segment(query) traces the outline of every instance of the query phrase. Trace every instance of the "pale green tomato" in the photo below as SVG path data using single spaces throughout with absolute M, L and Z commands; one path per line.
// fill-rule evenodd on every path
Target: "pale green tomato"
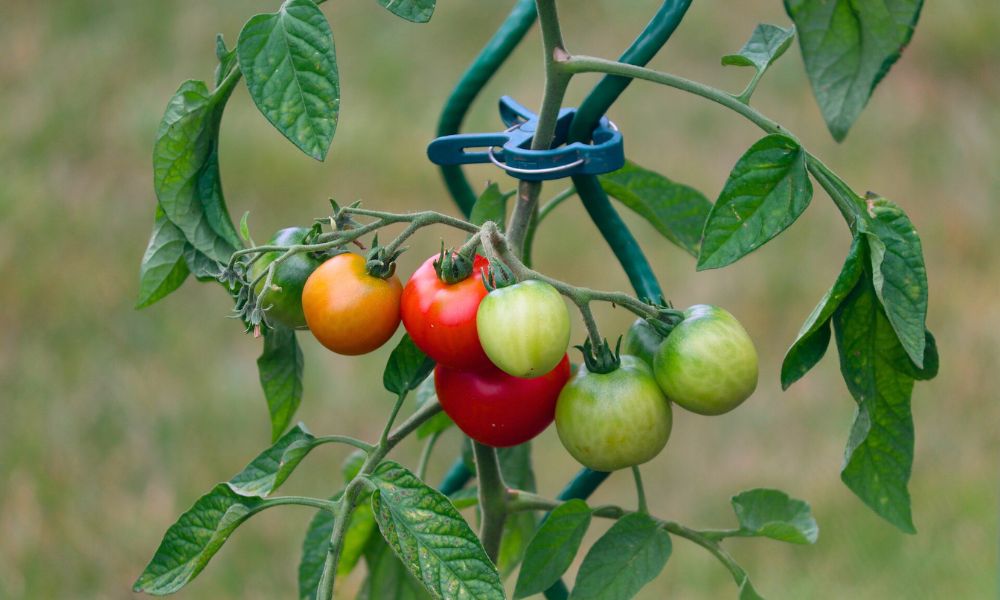
M 555 419 L 558 435 L 567 451 L 583 465 L 598 471 L 612 471 L 645 463 L 658 455 L 668 441 L 672 425 L 672 412 L 668 401 L 657 385 L 650 368 L 637 357 L 622 355 L 619 369 L 605 374 L 590 372 L 581 364 L 576 375 L 563 389 L 557 402 Z
M 652 368 L 654 356 L 665 337 L 660 334 L 645 319 L 639 318 L 632 325 L 624 337 L 621 349 L 621 353 L 635 356 L 641 359 Z
M 670 400 L 685 409 L 702 415 L 716 415 L 725 413 L 737 407 L 752 394 L 756 387 L 758 378 L 758 357 L 753 343 L 743 326 L 728 312 L 715 306 L 697 305 L 685 310 L 685 320 L 675 327 L 660 347 L 654 358 L 654 373 L 659 386 Z
M 563 298 L 555 288 L 547 283 L 535 280 L 529 280 L 490 292 L 480 303 L 477 314 L 477 327 L 479 339 L 486 354 L 493 364 L 510 375 L 522 378 L 532 378 L 542 376 L 549 372 L 562 360 L 568 346 L 570 333 L 570 317 Z

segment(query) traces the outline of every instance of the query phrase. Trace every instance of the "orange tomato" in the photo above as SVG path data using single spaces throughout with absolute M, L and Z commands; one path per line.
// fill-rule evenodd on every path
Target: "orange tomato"
M 346 355 L 356 355 L 368 353 L 383 345 L 395 332 L 400 322 L 400 300 L 403 286 L 395 275 L 385 280 L 366 273 L 366 259 L 356 254 L 344 253 L 328 259 L 309 276 L 303 289 L 302 305 L 308 327 L 319 342 L 334 352 Z

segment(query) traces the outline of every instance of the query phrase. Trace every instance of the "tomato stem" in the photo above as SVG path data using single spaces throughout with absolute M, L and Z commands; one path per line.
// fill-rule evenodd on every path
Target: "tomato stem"
M 634 478 L 638 502 L 638 512 L 644 514 L 648 514 L 648 507 L 640 469 L 638 465 L 634 465 L 631 469 Z
M 473 442 L 473 447 L 477 469 L 477 475 L 479 482 L 479 503 L 482 515 L 480 534 L 480 539 L 489 558 L 496 564 L 502 539 L 504 525 L 507 515 L 506 499 L 507 495 L 507 489 L 501 474 L 495 448 L 478 442 Z

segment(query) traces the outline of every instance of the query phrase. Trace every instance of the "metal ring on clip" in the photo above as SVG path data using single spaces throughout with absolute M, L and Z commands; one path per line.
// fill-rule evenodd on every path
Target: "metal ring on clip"
M 571 169 L 584 164 L 585 159 L 581 158 L 571 163 L 554 167 L 535 169 L 526 169 L 508 166 L 496 158 L 493 151 L 493 146 L 487 150 L 487 155 L 489 159 L 493 164 L 509 173 L 523 174 L 526 175 L 547 174 L 556 173 Z

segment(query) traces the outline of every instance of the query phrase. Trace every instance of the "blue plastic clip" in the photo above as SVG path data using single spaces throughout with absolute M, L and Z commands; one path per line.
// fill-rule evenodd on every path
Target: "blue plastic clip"
M 499 109 L 501 120 L 509 127 L 505 131 L 493 133 L 461 134 L 440 137 L 431 142 L 427 150 L 428 158 L 437 165 L 478 164 L 491 162 L 515 178 L 532 181 L 551 180 L 582 174 L 600 174 L 617 170 L 624 165 L 623 137 L 615 125 L 604 116 L 592 133 L 593 144 L 577 142 L 566 144 L 569 128 L 576 111 L 575 107 L 561 109 L 557 119 L 552 150 L 530 150 L 537 123 L 537 116 L 508 96 L 500 98 Z

